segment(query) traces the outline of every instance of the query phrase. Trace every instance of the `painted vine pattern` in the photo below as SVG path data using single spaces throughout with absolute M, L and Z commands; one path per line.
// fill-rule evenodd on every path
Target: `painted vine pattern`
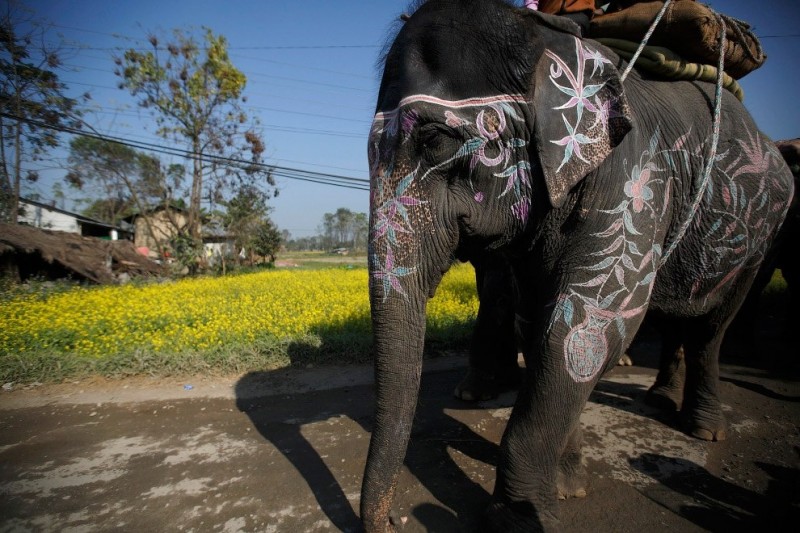
M 706 153 L 702 145 L 691 151 L 686 145 L 689 134 L 682 135 L 667 150 L 657 148 L 664 139 L 657 127 L 648 146 L 629 170 L 625 160 L 626 181 L 623 186 L 624 198 L 614 209 L 600 211 L 609 217 L 602 230 L 591 235 L 599 242 L 597 250 L 587 255 L 595 260 L 583 268 L 587 275 L 587 281 L 571 284 L 556 302 L 550 328 L 560 323 L 568 328 L 563 347 L 568 371 L 575 381 L 584 382 L 595 378 L 608 360 L 609 351 L 607 329 L 613 325 L 622 339 L 627 338 L 626 321 L 644 313 L 663 251 L 661 244 L 656 241 L 657 229 L 663 226 L 673 189 L 687 183 L 677 178 L 696 172 Z M 776 227 L 784 217 L 789 204 L 787 184 L 778 180 L 772 172 L 780 162 L 780 155 L 774 147 L 743 126 L 746 138 L 736 140 L 740 150 L 730 150 L 716 156 L 713 178 L 702 187 L 704 196 L 696 213 L 690 213 L 684 224 L 690 224 L 691 240 L 705 243 L 690 294 L 683 295 L 687 301 L 703 301 L 734 280 L 743 270 L 758 268 Z
M 496 200 L 513 195 L 508 205 L 517 221 L 527 221 L 531 188 L 527 141 L 507 133 L 509 122 L 523 122 L 514 107 L 525 103 L 524 96 L 514 95 L 447 101 L 424 94 L 404 99 L 394 111 L 376 114 L 369 140 L 372 230 L 370 257 L 372 276 L 382 285 L 384 302 L 393 293 L 408 298 L 401 279 L 415 272 L 419 264 L 399 265 L 397 259 L 402 238 L 413 239 L 414 225 L 423 215 L 412 212 L 425 207 L 423 181 L 434 171 L 457 160 L 468 160 L 472 177 L 490 175 L 505 182 Z M 606 217 L 606 224 L 593 234 L 598 246 L 587 254 L 591 263 L 583 267 L 585 281 L 573 283 L 556 299 L 549 329 L 566 327 L 563 349 L 567 371 L 575 381 L 584 382 L 595 378 L 607 362 L 610 352 L 608 329 L 613 326 L 621 339 L 628 338 L 627 323 L 645 312 L 663 250 L 657 238 L 676 188 L 690 186 L 685 177 L 694 175 L 702 165 L 706 148 L 687 132 L 669 145 L 656 125 L 647 146 L 631 165 L 626 158 L 620 201 L 614 208 L 598 212 Z M 744 270 L 758 267 L 777 223 L 784 218 L 789 202 L 786 185 L 771 174 L 781 156 L 773 146 L 743 126 L 737 149 L 717 154 L 711 180 L 700 187 L 703 197 L 696 210 L 684 219 L 692 239 L 713 244 L 705 247 L 687 302 L 707 298 L 733 280 Z M 605 130 L 612 112 L 610 103 L 597 97 L 603 85 L 590 82 L 610 62 L 598 52 L 576 40 L 576 69 L 549 49 L 551 84 L 566 97 L 563 103 L 553 108 L 564 122 L 565 136 L 548 141 L 565 149 L 558 171 L 574 158 L 586 162 L 582 148 L 598 141 L 586 134 L 600 125 Z M 429 168 L 395 168 L 397 155 L 420 122 L 419 106 L 429 106 L 424 112 L 447 126 L 469 132 L 468 139 L 452 156 Z M 470 179 L 475 201 L 481 203 L 488 200 L 483 189 Z
M 666 171 L 658 162 L 659 153 L 657 147 L 660 135 L 658 128 L 651 138 L 649 146 L 630 170 L 625 160 L 625 171 L 628 178 L 624 183 L 622 200 L 613 209 L 599 211 L 606 216 L 606 226 L 591 235 L 598 242 L 598 249 L 587 254 L 591 263 L 581 268 L 586 274 L 587 281 L 574 283 L 559 297 L 551 320 L 550 329 L 560 322 L 568 328 L 563 347 L 567 370 L 574 381 L 583 382 L 593 379 L 600 371 L 607 360 L 609 351 L 607 330 L 613 323 L 622 339 L 627 337 L 626 322 L 644 312 L 656 273 L 662 246 L 656 241 L 657 222 L 663 217 L 668 198 L 666 194 L 655 195 L 653 188 L 659 186 L 665 191 L 667 180 L 657 177 L 657 173 Z M 648 243 L 650 248 L 642 249 L 642 243 Z

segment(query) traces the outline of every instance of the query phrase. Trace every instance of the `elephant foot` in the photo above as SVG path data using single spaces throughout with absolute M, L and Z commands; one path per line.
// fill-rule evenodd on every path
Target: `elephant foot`
M 653 407 L 666 411 L 679 411 L 682 403 L 682 389 L 677 388 L 664 385 L 658 386 L 654 384 L 648 391 L 645 397 L 645 403 Z
M 624 353 L 620 358 L 618 362 L 618 366 L 633 366 L 633 362 L 632 359 L 628 353 Z
M 480 531 L 502 533 L 513 532 L 556 533 L 561 531 L 560 522 L 552 512 L 537 512 L 529 502 L 520 502 L 509 504 L 493 502 L 484 513 Z
M 702 440 L 714 442 L 726 440 L 727 436 L 727 424 L 724 417 L 721 413 L 713 415 L 709 415 L 698 411 L 691 411 L 687 413 L 681 412 L 681 421 L 684 432 L 691 436 Z
M 517 388 L 522 384 L 521 370 L 518 366 L 514 365 L 514 367 L 498 372 L 494 375 L 489 375 L 477 369 L 470 368 L 464 378 L 457 386 L 454 391 L 455 397 L 463 401 L 473 402 L 494 399 L 502 392 Z
M 588 479 L 589 477 L 585 466 L 582 460 L 581 447 L 582 437 L 579 431 L 571 437 L 571 441 L 560 459 L 557 471 L 556 480 L 556 486 L 558 499 L 564 500 L 570 498 L 582 498 L 587 495 Z
M 558 499 L 563 500 L 570 498 L 582 498 L 587 495 L 588 475 L 585 468 L 581 468 L 576 471 L 566 471 L 563 469 L 559 469 L 556 482 Z
M 363 523 L 363 531 L 366 533 L 398 533 L 398 527 L 402 527 L 395 524 L 394 517 L 390 517 L 390 519 L 384 523 L 380 524 L 370 523 Z

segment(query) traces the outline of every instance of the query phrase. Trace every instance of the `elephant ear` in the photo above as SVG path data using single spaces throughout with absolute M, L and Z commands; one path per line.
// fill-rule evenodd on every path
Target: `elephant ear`
M 569 191 L 586 175 L 597 168 L 632 128 L 630 113 L 617 68 L 598 49 L 595 43 L 588 44 L 575 36 L 561 33 L 553 41 L 555 47 L 546 47 L 535 71 L 533 102 L 535 143 L 551 203 L 555 207 L 562 206 Z

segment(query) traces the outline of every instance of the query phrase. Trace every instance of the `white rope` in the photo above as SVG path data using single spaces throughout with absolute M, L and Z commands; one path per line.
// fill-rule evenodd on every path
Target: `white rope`
M 670 242 L 667 249 L 660 259 L 660 265 L 663 265 L 686 233 L 697 212 L 708 185 L 715 160 L 718 146 L 721 118 L 721 108 L 724 68 L 724 58 L 727 44 L 726 35 L 726 26 L 724 17 L 712 10 L 720 26 L 719 49 L 719 55 L 713 116 L 712 141 L 703 171 L 692 184 L 696 195 L 689 208 L 684 221 L 678 229 L 676 236 Z M 665 0 L 661 9 L 654 19 L 636 51 L 629 62 L 621 77 L 623 83 L 671 3 L 671 0 Z M 670 241 L 669 237 L 665 242 Z
M 679 227 L 678 232 L 661 258 L 659 265 L 663 265 L 682 239 L 689 227 L 697 212 L 708 185 L 716 157 L 720 132 L 724 61 L 725 51 L 727 43 L 726 38 L 726 25 L 724 19 L 719 14 L 714 13 L 720 25 L 720 36 L 719 41 L 720 51 L 717 69 L 717 77 L 713 118 L 712 141 L 703 172 L 699 180 L 695 180 L 693 184 L 697 190 L 696 196 L 691 205 L 690 210 L 684 223 Z
M 664 15 L 672 0 L 665 0 L 664 4 L 650 26 L 638 48 L 631 59 L 625 70 L 621 76 L 621 81 L 623 82 L 632 69 L 636 61 L 646 45 L 655 30 L 656 27 Z

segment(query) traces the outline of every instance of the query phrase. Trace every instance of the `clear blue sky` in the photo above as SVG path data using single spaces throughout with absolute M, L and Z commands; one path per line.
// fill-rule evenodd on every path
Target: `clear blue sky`
M 145 46 L 148 32 L 164 34 L 174 28 L 198 28 L 205 25 L 228 39 L 232 61 L 248 77 L 246 108 L 263 123 L 269 164 L 367 179 L 366 142 L 380 79 L 375 65 L 391 24 L 406 7 L 406 0 L 158 0 L 121 1 L 117 0 L 31 0 L 24 2 L 68 41 L 82 48 L 65 52 L 65 62 L 70 69 L 60 75 L 76 94 L 89 90 L 95 112 L 86 118 L 101 133 L 141 141 L 155 142 L 154 123 L 138 110 L 132 96 L 118 88 L 111 57 L 115 50 Z M 797 65 L 800 48 L 800 4 L 795 0 L 729 0 L 705 2 L 720 12 L 750 22 L 768 54 L 766 65 L 742 79 L 746 105 L 763 131 L 775 140 L 800 137 L 800 69 Z M 280 178 L 280 196 L 271 201 L 273 221 L 296 238 L 315 234 L 324 213 L 345 207 L 357 212 L 368 212 L 368 192 Z M 63 171 L 50 169 L 36 188 L 45 200 L 51 198 L 51 181 L 62 178 Z

